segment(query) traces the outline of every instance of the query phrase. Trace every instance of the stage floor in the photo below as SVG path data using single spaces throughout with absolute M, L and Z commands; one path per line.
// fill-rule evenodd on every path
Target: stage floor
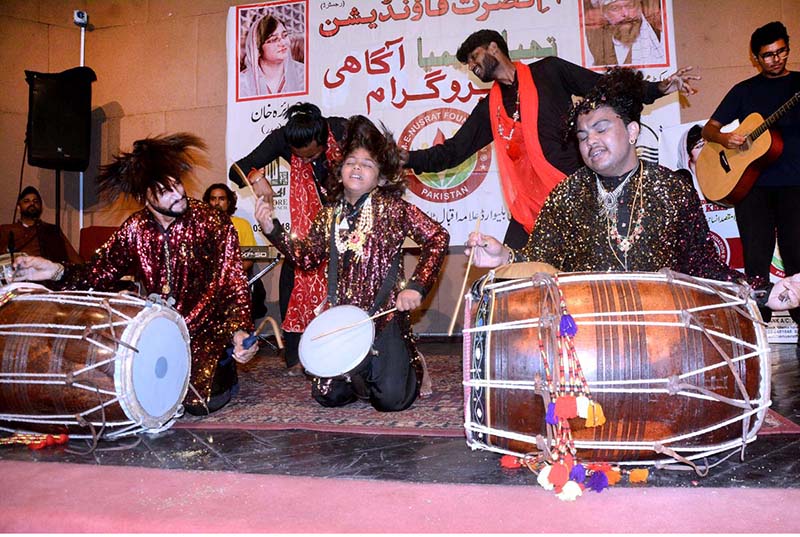
M 174 427 L 162 433 L 102 444 L 88 455 L 71 454 L 55 448 L 33 451 L 21 446 L 4 446 L 0 448 L 0 460 L 10 461 L 75 463 L 79 464 L 227 472 L 365 480 L 387 480 L 420 483 L 502 485 L 536 485 L 536 476 L 525 469 L 510 470 L 500 468 L 498 454 L 468 448 L 464 438 L 399 435 L 350 434 L 297 430 L 193 429 Z M 800 434 L 773 434 L 760 436 L 746 448 L 744 462 L 736 455 L 711 469 L 707 477 L 701 478 L 691 471 L 652 470 L 647 486 L 670 487 L 711 487 L 800 488 Z M 773 344 L 772 365 L 772 409 L 800 425 L 800 357 L 794 344 Z M 423 340 L 420 348 L 427 353 L 460 352 L 460 341 Z M 76 450 L 89 450 L 88 441 L 72 441 L 69 448 Z M 274 354 L 260 359 L 279 360 Z

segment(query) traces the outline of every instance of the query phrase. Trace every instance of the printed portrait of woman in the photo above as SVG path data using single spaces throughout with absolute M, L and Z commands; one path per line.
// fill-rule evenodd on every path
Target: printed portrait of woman
M 246 32 L 243 57 L 243 67 L 239 75 L 239 98 L 246 98 L 306 93 L 306 70 L 304 62 L 304 31 L 298 32 L 297 24 L 291 24 L 287 17 L 291 15 L 287 10 L 285 18 L 277 8 L 257 15 L 249 26 L 242 25 L 241 31 Z M 298 50 L 297 43 L 298 39 L 303 45 L 298 49 L 303 53 L 293 57 L 293 49 Z

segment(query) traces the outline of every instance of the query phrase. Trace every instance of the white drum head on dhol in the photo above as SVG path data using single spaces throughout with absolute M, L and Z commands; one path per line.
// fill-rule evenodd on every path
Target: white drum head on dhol
M 119 402 L 128 417 L 146 427 L 157 428 L 173 418 L 187 391 L 191 364 L 191 356 L 188 332 L 183 319 L 173 310 L 153 306 L 143 310 L 126 330 L 124 337 L 138 352 L 121 346 L 118 352 L 118 363 L 115 373 L 115 383 L 122 388 L 122 393 L 127 395 Z
M 305 369 L 312 375 L 325 378 L 331 378 L 346 374 L 358 366 L 370 350 L 374 339 L 374 324 L 365 311 L 353 305 L 341 305 L 327 310 L 312 320 L 302 335 L 299 345 L 299 358 Z

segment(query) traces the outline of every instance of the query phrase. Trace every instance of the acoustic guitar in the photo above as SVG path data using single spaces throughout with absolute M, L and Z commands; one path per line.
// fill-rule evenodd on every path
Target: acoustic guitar
M 722 205 L 732 206 L 742 200 L 750 190 L 763 169 L 779 157 L 783 149 L 783 141 L 778 132 L 769 130 L 782 116 L 800 100 L 800 92 L 797 92 L 785 103 L 765 120 L 759 113 L 752 113 L 745 118 L 734 132 L 746 137 L 745 143 L 738 149 L 729 149 L 718 143 L 706 142 L 698 158 L 696 171 L 699 186 L 707 199 Z

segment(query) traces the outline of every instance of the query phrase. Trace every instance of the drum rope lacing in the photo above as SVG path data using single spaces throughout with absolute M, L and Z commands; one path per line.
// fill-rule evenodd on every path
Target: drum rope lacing
M 98 394 L 98 404 L 78 414 L 59 414 L 44 416 L 33 416 L 25 414 L 0 413 L 0 420 L 23 421 L 41 425 L 70 425 L 76 422 L 81 426 L 89 428 L 93 444 L 88 454 L 96 449 L 98 440 L 103 434 L 106 426 L 128 426 L 123 429 L 113 431 L 109 438 L 130 433 L 132 429 L 142 424 L 133 420 L 107 421 L 105 413 L 105 409 L 119 402 L 120 398 L 117 392 L 100 388 L 90 381 L 78 382 L 76 378 L 115 362 L 118 358 L 112 357 L 73 371 L 62 373 L 0 373 L 0 384 L 27 384 L 62 385 Z M 120 340 L 116 334 L 116 328 L 128 326 L 134 318 L 111 306 L 112 303 L 134 305 L 140 306 L 146 303 L 142 300 L 134 297 L 128 299 L 112 293 L 97 293 L 90 291 L 85 293 L 85 299 L 73 296 L 69 298 L 53 294 L 39 295 L 35 294 L 16 297 L 20 301 L 40 301 L 102 308 L 108 317 L 108 322 L 87 327 L 83 326 L 39 323 L 21 323 L 9 325 L 0 325 L 0 334 L 28 337 L 46 337 L 84 340 L 115 355 L 120 345 L 137 353 L 136 348 Z M 3 327 L 28 328 L 40 328 L 57 330 L 82 331 L 81 335 L 32 331 L 3 330 Z M 114 343 L 116 347 L 110 347 L 90 337 L 94 333 Z M 97 422 L 88 421 L 85 417 L 99 411 L 102 419 Z M 99 332 L 106 329 L 112 332 L 110 336 Z M 123 317 L 124 321 L 114 321 L 114 316 Z M 111 397 L 105 401 L 101 400 L 103 395 Z M 100 433 L 96 431 L 95 426 L 100 426 Z M 11 430 L 0 426 L 4 430 Z
M 653 322 L 627 321 L 611 322 L 586 320 L 595 317 L 613 316 L 622 317 L 640 316 L 642 312 L 617 312 L 605 314 L 576 314 L 575 319 L 583 319 L 581 324 L 663 326 L 685 327 L 702 332 L 723 358 L 722 362 L 670 377 L 655 379 L 610 381 L 593 381 L 589 383 L 595 392 L 638 393 L 664 393 L 717 401 L 745 410 L 742 414 L 695 432 L 663 439 L 657 442 L 596 442 L 576 441 L 576 446 L 585 449 L 603 449 L 638 450 L 650 448 L 656 453 L 668 455 L 674 460 L 689 465 L 700 475 L 725 459 L 699 469 L 691 460 L 716 454 L 740 447 L 743 457 L 745 445 L 755 440 L 755 434 L 748 435 L 749 423 L 751 418 L 765 411 L 772 404 L 768 397 L 752 401 L 734 365 L 740 362 L 764 354 L 768 349 L 702 326 L 696 318 L 696 313 L 719 308 L 732 308 L 745 317 L 757 322 L 742 306 L 746 305 L 745 291 L 736 296 L 725 293 L 719 285 L 712 285 L 701 289 L 710 290 L 727 304 L 697 307 L 684 310 L 667 310 L 654 313 L 682 317 L 681 322 Z M 743 399 L 733 399 L 681 380 L 721 367 L 727 367 L 733 375 L 737 388 Z M 671 448 L 666 445 L 698 436 L 726 427 L 742 420 L 743 430 L 741 440 L 734 440 L 709 448 L 708 446 Z M 489 380 L 471 378 L 464 381 L 464 386 L 480 388 L 501 388 L 531 390 L 537 393 L 544 393 L 539 383 L 527 381 Z M 541 317 L 485 326 L 465 327 L 465 336 L 503 330 L 543 327 L 545 315 Z M 473 423 L 469 419 L 464 421 L 466 429 L 480 434 L 502 437 L 539 445 L 543 439 L 541 435 L 530 435 L 506 431 Z M 724 340 L 741 345 L 753 351 L 734 357 L 729 356 L 719 344 L 717 340 Z M 677 280 L 683 285 L 695 286 L 696 278 L 677 276 L 666 270 L 670 284 Z M 603 388 L 603 386 L 629 386 L 637 384 L 662 384 L 664 388 Z M 658 461 L 619 462 L 619 464 L 654 464 L 658 467 L 677 469 Z M 512 455 L 516 452 L 492 446 L 492 450 Z M 685 457 L 675 450 L 701 453 Z M 550 439 L 546 445 L 554 445 Z M 725 458 L 732 456 L 735 452 L 728 454 Z

